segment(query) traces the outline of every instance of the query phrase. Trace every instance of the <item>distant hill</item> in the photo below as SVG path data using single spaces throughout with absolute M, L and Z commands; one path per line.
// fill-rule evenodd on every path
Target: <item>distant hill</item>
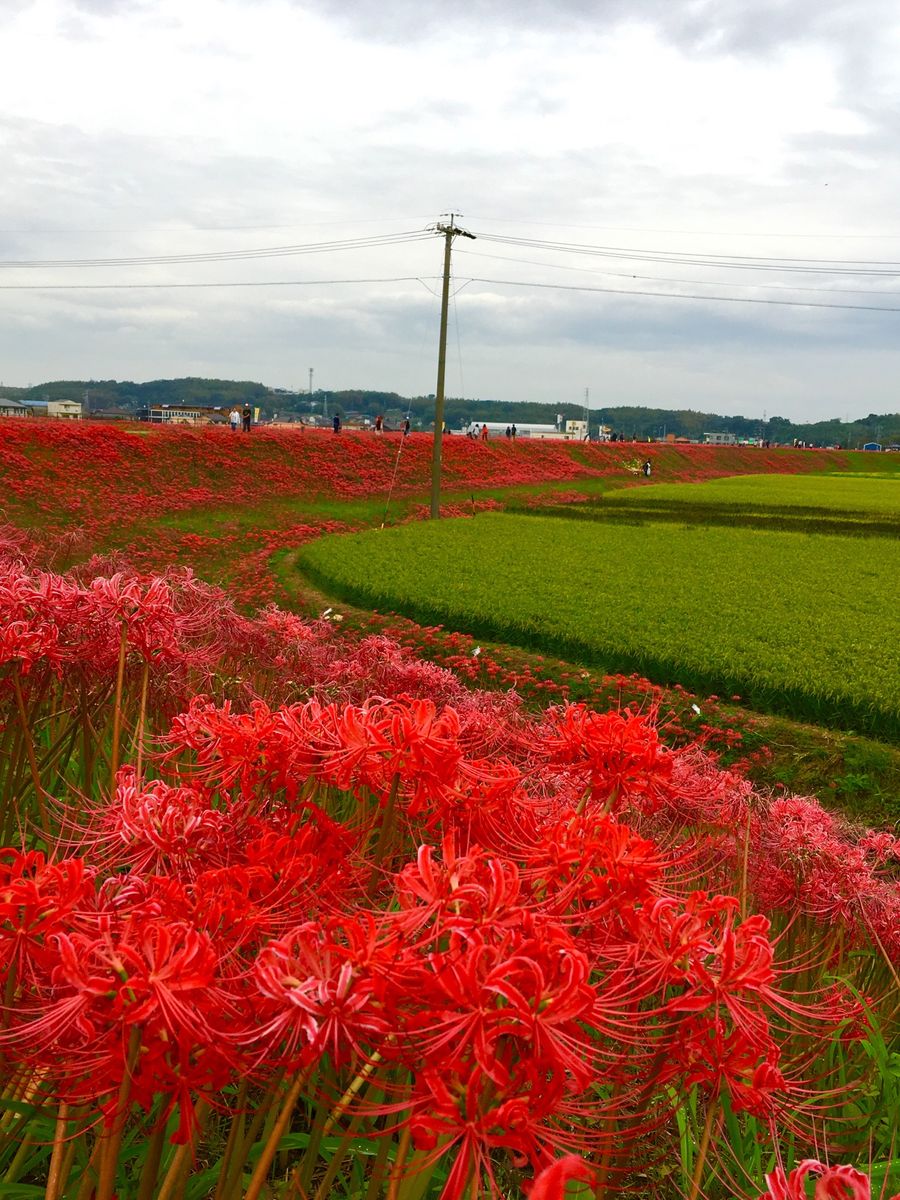
M 30 388 L 0 387 L 0 396 L 21 399 L 87 399 L 91 413 L 115 410 L 134 413 L 143 405 L 189 403 L 230 406 L 248 401 L 262 409 L 263 416 L 297 414 L 305 416 L 338 410 L 345 418 L 352 413 L 373 418 L 381 412 L 394 424 L 409 412 L 414 429 L 431 429 L 434 396 L 404 397 L 397 393 L 360 389 L 308 394 L 268 388 L 260 382 L 189 378 L 138 383 L 110 380 L 45 382 Z M 847 424 L 836 420 L 798 424 L 776 414 L 763 423 L 761 419 L 649 407 L 610 406 L 590 409 L 592 428 L 604 423 L 627 438 L 662 438 L 668 434 L 700 440 L 706 432 L 729 432 L 740 438 L 767 437 L 774 442 L 789 443 L 796 439 L 816 445 L 857 446 L 873 440 L 886 444 L 900 443 L 900 413 L 871 415 Z M 571 403 L 506 402 L 448 397 L 445 404 L 446 424 L 456 429 L 471 421 L 525 423 L 554 423 L 559 413 L 566 419 L 583 417 L 583 406 Z
M 114 409 L 134 412 L 147 404 L 175 404 L 182 402 L 209 405 L 229 406 L 249 400 L 257 404 L 270 398 L 270 390 L 264 384 L 248 381 L 235 381 L 193 378 L 158 380 L 145 383 L 121 382 L 113 380 L 71 381 L 54 381 L 40 384 L 26 389 L 0 387 L 0 396 L 9 396 L 23 401 L 49 399 L 87 399 L 90 412 L 98 412 Z

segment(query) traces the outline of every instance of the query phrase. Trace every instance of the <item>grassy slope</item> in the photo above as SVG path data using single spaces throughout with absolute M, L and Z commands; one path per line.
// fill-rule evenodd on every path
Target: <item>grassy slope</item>
M 273 498 L 302 497 L 315 503 L 426 495 L 430 477 L 432 438 L 420 434 L 407 439 L 351 433 L 256 431 L 247 437 L 216 428 L 174 429 L 37 421 L 7 421 L 0 431 L 0 472 L 4 510 L 10 517 L 65 528 L 74 522 L 102 524 L 140 509 L 157 514 L 254 505 Z M 695 446 L 643 446 L 494 440 L 484 445 L 454 436 L 444 440 L 444 491 L 464 495 L 476 490 L 568 482 L 614 487 L 637 481 L 633 472 L 644 457 L 651 458 L 658 478 L 689 481 L 737 473 L 854 470 L 867 456 L 852 453 Z

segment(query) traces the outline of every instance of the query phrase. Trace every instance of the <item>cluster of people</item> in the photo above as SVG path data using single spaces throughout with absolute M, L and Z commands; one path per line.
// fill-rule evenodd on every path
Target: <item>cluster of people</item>
M 385 430 L 384 418 L 382 414 L 378 414 L 375 418 L 374 425 L 374 430 L 375 434 L 381 436 Z M 411 421 L 409 417 L 405 418 L 401 432 L 405 438 L 410 435 L 411 429 Z
M 240 429 L 248 433 L 251 429 L 253 417 L 252 407 L 246 402 L 241 411 L 237 406 L 233 407 L 229 415 L 229 423 L 233 432 L 237 432 Z
M 487 441 L 489 437 L 488 424 L 475 421 L 470 424 L 466 430 L 466 436 L 473 440 Z M 511 431 L 510 427 L 507 427 L 506 433 L 506 437 L 515 436 Z
M 515 440 L 517 436 L 517 428 L 515 424 L 511 425 L 506 427 L 505 436 L 508 440 Z

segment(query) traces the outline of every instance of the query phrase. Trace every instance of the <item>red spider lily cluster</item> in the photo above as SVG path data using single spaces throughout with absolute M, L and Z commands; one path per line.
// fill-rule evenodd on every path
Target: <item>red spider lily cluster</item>
M 96 560 L 64 575 L 39 569 L 10 534 L 0 566 L 0 687 L 5 709 L 0 871 L 0 1049 L 9 1099 L 57 1113 L 47 1195 L 173 1195 L 196 1164 L 219 1152 L 216 1195 L 257 1197 L 264 1185 L 324 1198 L 362 1141 L 371 1146 L 364 1173 L 369 1194 L 396 1197 L 412 1178 L 446 1200 L 530 1190 L 533 1197 L 560 1197 L 567 1178 L 589 1180 L 596 1196 L 609 1197 L 669 1156 L 689 1097 L 697 1113 L 699 1150 L 690 1189 L 695 1199 L 727 1119 L 758 1122 L 778 1161 L 784 1137 L 817 1146 L 855 1082 L 846 1069 L 838 1078 L 827 1048 L 836 1043 L 853 1063 L 884 979 L 900 955 L 898 844 L 889 834 L 853 831 L 807 798 L 763 796 L 697 748 L 666 745 L 651 713 L 564 705 L 529 715 L 515 695 L 470 691 L 453 672 L 418 659 L 386 637 L 346 639 L 329 620 L 310 622 L 273 608 L 252 619 L 184 570 L 152 577 Z M 768 1174 L 771 1200 L 799 1197 L 811 1176 L 822 1196 L 863 1196 L 860 1173 L 811 1161 Z M 121 1146 L 138 1130 L 152 1148 L 133 1179 Z M 834 1146 L 860 1151 L 867 1131 L 837 1120 Z M 291 1157 L 291 1138 L 303 1133 L 306 1153 Z
M 261 496 L 327 496 L 347 499 L 392 493 L 404 497 L 426 491 L 430 477 L 431 437 L 415 435 L 404 440 L 348 431 L 338 438 L 320 431 L 255 430 L 251 437 L 238 439 L 217 428 L 122 427 L 88 422 L 4 421 L 0 443 L 0 472 L 10 507 L 55 528 L 80 523 L 97 532 L 114 530 L 124 510 L 137 516 L 142 509 L 171 513 L 202 507 L 258 505 Z M 450 437 L 443 444 L 443 468 L 446 491 L 461 493 L 489 487 L 571 481 L 608 475 L 621 478 L 635 451 L 631 446 L 500 439 L 484 443 Z M 666 479 L 693 481 L 729 474 L 784 473 L 841 469 L 847 460 L 841 453 L 728 447 L 659 445 L 643 450 Z

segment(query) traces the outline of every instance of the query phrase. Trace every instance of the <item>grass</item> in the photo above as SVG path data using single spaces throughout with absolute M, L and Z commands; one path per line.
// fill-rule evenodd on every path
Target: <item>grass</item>
M 839 482 L 832 476 L 743 476 L 695 484 L 661 484 L 618 490 L 563 509 L 545 506 L 516 509 L 532 515 L 563 515 L 571 519 L 630 524 L 660 523 L 735 526 L 803 533 L 826 533 L 872 537 L 896 537 L 900 530 L 900 482 L 894 477 L 841 477 Z
M 762 514 L 795 510 L 805 514 L 839 515 L 848 519 L 880 516 L 900 521 L 900 477 L 886 476 L 739 476 L 693 484 L 663 483 L 635 490 L 619 491 L 606 500 L 620 506 L 648 503 L 688 504 L 712 509 L 729 506 L 741 511 L 757 512 Z
M 486 513 L 476 520 L 429 524 L 316 542 L 302 549 L 298 561 L 313 580 L 341 598 L 527 646 L 538 646 L 577 662 L 594 663 L 613 671 L 636 670 L 661 683 L 680 683 L 695 690 L 739 693 L 754 707 L 896 740 L 900 735 L 900 677 L 893 652 L 900 639 L 895 591 L 900 564 L 900 544 L 882 538 L 866 540 L 700 525 L 672 527 L 654 523 L 641 528 Z

